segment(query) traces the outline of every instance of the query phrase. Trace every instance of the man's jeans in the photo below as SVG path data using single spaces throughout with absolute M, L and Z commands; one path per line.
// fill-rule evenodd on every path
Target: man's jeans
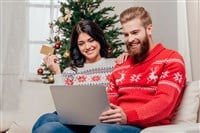
M 133 126 L 127 125 L 111 124 L 99 124 L 95 126 L 95 128 L 94 126 L 90 132 L 91 133 L 139 133 L 141 130 L 141 128 Z
M 35 124 L 32 129 L 32 133 L 90 133 L 124 133 L 128 132 L 135 133 L 139 133 L 141 129 L 142 128 L 127 125 L 111 124 L 99 124 L 94 127 L 95 126 L 91 126 L 73 125 L 63 125 L 63 124 L 59 122 L 59 120 L 58 116 L 56 112 L 52 113 L 48 113 L 43 115 L 39 118 Z

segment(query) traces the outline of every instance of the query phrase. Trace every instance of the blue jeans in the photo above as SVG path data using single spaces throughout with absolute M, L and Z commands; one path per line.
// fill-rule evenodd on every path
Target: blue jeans
M 142 128 L 134 126 L 128 125 L 112 124 L 102 124 L 104 123 L 96 125 L 93 129 L 92 127 L 92 130 L 89 132 L 92 133 L 138 133 L 140 132 Z
M 93 126 L 76 125 L 63 125 L 63 124 L 59 122 L 59 118 L 56 112 L 52 113 L 48 113 L 43 115 L 37 120 L 32 129 L 32 133 L 87 133 L 87 132 L 89 133 Z
M 63 125 L 63 124 L 59 122 L 59 120 L 58 116 L 56 112 L 52 113 L 48 113 L 41 116 L 34 125 L 32 129 L 32 133 L 90 133 L 125 133 L 123 132 L 139 133 L 141 129 L 141 128 L 128 125 L 110 124 L 99 124 L 95 126 L 91 126 L 75 125 Z

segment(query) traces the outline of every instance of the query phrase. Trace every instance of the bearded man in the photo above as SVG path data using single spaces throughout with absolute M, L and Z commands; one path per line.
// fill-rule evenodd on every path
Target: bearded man
M 109 84 L 107 89 L 110 102 L 110 107 L 100 115 L 99 119 L 102 124 L 97 125 L 92 129 L 91 133 L 125 133 L 123 132 L 139 133 L 144 128 L 152 126 L 163 125 L 170 124 L 173 117 L 182 97 L 184 91 L 186 80 L 186 75 L 184 61 L 181 55 L 176 51 L 165 48 L 162 43 L 155 44 L 152 38 L 152 22 L 150 14 L 142 7 L 130 7 L 122 12 L 120 15 L 120 22 L 122 26 L 122 30 L 125 40 L 127 51 L 129 55 L 126 61 L 121 64 L 116 65 L 109 78 Z

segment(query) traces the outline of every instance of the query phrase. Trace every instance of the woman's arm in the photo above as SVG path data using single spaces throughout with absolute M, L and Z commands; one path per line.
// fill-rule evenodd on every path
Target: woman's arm
M 44 62 L 49 69 L 56 75 L 57 74 L 61 74 L 60 65 L 58 61 L 58 57 L 56 55 L 52 55 L 50 54 L 46 56 L 43 58 L 43 60 Z

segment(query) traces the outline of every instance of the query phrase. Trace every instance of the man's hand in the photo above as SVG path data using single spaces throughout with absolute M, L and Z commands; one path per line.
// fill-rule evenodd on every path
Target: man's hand
M 115 60 L 116 64 L 120 64 L 124 63 L 127 59 L 129 54 L 126 52 L 123 53 L 116 58 Z
M 110 108 L 102 113 L 99 118 L 100 122 L 105 123 L 110 123 L 123 124 L 127 124 L 127 119 L 126 115 L 122 109 L 122 108 L 111 103 L 110 106 Z

